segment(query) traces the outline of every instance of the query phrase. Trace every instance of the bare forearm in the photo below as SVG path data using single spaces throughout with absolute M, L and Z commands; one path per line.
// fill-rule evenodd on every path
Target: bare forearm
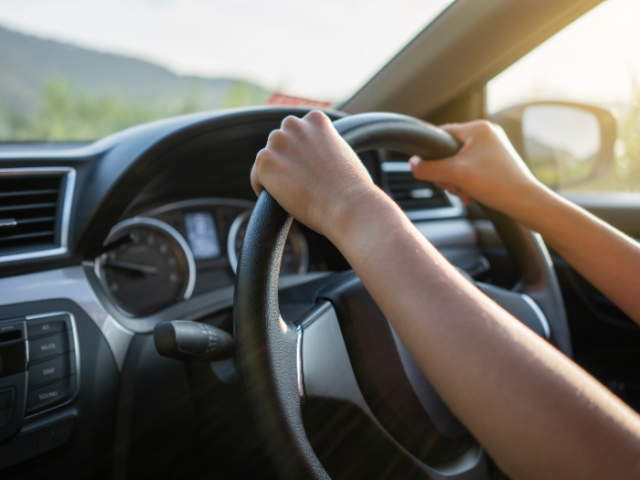
M 377 197 L 370 205 L 358 207 L 351 222 L 346 222 L 341 234 L 331 238 L 346 256 L 413 356 L 445 401 L 503 467 L 515 478 L 603 478 L 608 475 L 621 478 L 633 470 L 640 440 L 640 428 L 633 413 L 580 369 L 528 330 L 469 283 L 422 237 L 396 207 Z
M 286 210 L 309 227 L 327 236 L 346 256 L 415 359 L 447 404 L 513 478 L 628 478 L 634 473 L 640 452 L 640 429 L 638 417 L 574 364 L 510 316 L 467 281 L 420 235 L 402 212 L 381 190 L 377 189 L 355 153 L 336 132 L 327 116 L 313 111 L 301 119 L 289 116 L 278 130 L 271 133 L 266 147 L 257 156 L 250 179 L 257 194 L 266 187 Z M 433 163 L 441 181 L 451 181 L 475 198 L 493 198 L 497 186 L 491 179 L 499 177 L 517 191 L 532 180 L 521 162 L 511 163 L 518 155 L 503 149 L 500 157 L 494 155 L 502 146 L 492 126 L 483 121 L 471 127 L 471 138 L 455 158 Z M 438 180 L 431 175 L 437 173 L 425 163 L 413 166 L 416 175 Z M 476 151 L 489 160 L 479 163 Z M 503 205 L 505 196 L 491 207 Z M 466 127 L 452 127 L 461 133 Z
M 412 159 L 411 166 L 416 178 L 434 181 L 459 194 L 468 202 L 472 198 L 510 216 L 536 231 L 578 271 L 640 325 L 640 280 L 638 276 L 640 269 L 640 248 L 631 240 L 546 188 L 536 180 L 511 145 L 503 131 L 496 126 L 484 121 L 478 121 L 466 124 L 452 125 L 444 127 L 463 142 L 461 150 L 452 158 L 436 162 Z
M 540 233 L 548 244 L 552 247 L 581 274 L 635 321 L 640 324 L 640 279 L 637 274 L 640 270 L 640 247 L 636 242 L 565 199 L 543 187 L 538 187 L 513 204 L 513 208 L 508 213 L 528 227 Z

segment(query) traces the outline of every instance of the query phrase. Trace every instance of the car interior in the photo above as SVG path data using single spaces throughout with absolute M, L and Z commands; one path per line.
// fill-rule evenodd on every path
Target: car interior
M 76 145 L 32 142 L 0 144 L 0 477 L 4 479 L 220 479 L 323 478 L 500 479 L 506 476 L 436 394 L 338 249 L 324 237 L 288 216 L 268 194 L 256 198 L 248 177 L 256 156 L 287 115 L 304 116 L 311 108 L 273 106 L 199 112 L 141 124 L 90 143 Z M 541 237 L 505 216 L 475 203 L 467 207 L 457 196 L 412 176 L 407 160 L 414 153 L 431 160 L 452 155 L 460 145 L 431 126 L 487 118 L 501 125 L 524 160 L 534 162 L 538 147 L 527 134 L 528 125 L 547 115 L 587 116 L 599 142 L 589 153 L 589 169 L 580 171 L 581 178 L 596 178 L 612 166 L 616 141 L 616 120 L 609 110 L 587 104 L 553 101 L 523 103 L 488 114 L 486 83 L 530 51 L 600 4 L 602 0 L 455 0 L 344 104 L 324 111 L 360 157 L 375 183 L 394 199 L 418 229 L 457 268 L 491 298 L 589 372 L 634 409 L 640 411 L 640 375 L 633 366 L 640 358 L 640 328 L 544 243 Z M 565 196 L 633 238 L 640 238 L 640 202 L 632 197 L 574 193 Z

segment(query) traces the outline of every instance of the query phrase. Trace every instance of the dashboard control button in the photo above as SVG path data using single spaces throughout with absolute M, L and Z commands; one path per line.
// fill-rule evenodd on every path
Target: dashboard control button
M 58 317 L 45 318 L 47 319 L 30 320 L 27 325 L 29 338 L 32 339 L 42 336 L 67 330 L 67 324 L 64 316 L 56 316 Z
M 36 362 L 41 360 L 61 354 L 68 351 L 68 338 L 65 332 L 59 332 L 59 333 L 35 340 L 29 342 L 29 353 L 30 363 Z
M 60 446 L 67 442 L 73 430 L 75 416 L 69 416 L 57 422 L 49 425 L 42 426 L 38 430 L 37 448 L 38 454 L 44 453 Z
M 33 389 L 29 391 L 27 399 L 27 411 L 28 413 L 61 403 L 67 400 L 71 397 L 75 383 L 75 376 L 71 376 L 66 378 L 45 386 Z
M 0 410 L 6 409 L 15 405 L 15 401 L 16 391 L 15 387 L 10 387 L 0 391 Z
M 29 370 L 29 388 L 46 383 L 48 383 L 68 376 L 72 373 L 70 366 L 70 355 L 66 354 L 50 360 L 30 365 Z
M 10 422 L 12 418 L 13 414 L 14 408 L 7 408 L 9 409 L 0 410 L 0 429 L 1 429 L 7 426 Z

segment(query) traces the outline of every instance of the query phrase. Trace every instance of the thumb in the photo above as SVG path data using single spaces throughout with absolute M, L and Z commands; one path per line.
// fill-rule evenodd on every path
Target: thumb
M 449 159 L 431 160 L 426 161 L 417 156 L 415 156 L 410 159 L 409 163 L 414 177 L 419 180 L 423 180 L 448 183 L 451 166 Z

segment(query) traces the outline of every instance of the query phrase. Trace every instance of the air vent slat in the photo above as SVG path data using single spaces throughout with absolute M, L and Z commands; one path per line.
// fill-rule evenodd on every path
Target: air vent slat
M 55 216 L 50 216 L 46 217 L 32 218 L 22 219 L 16 223 L 20 225 L 34 223 L 39 223 L 51 221 L 55 221 Z
M 5 192 L 0 192 L 0 198 L 7 197 L 23 196 L 32 195 L 38 195 L 57 194 L 59 190 L 53 189 L 49 189 L 47 190 L 29 190 L 25 191 Z
M 54 231 L 46 231 L 44 232 L 39 232 L 26 234 L 7 236 L 9 237 L 0 237 L 0 242 L 12 240 L 25 239 L 39 237 L 45 237 L 54 235 Z
M 26 168 L 21 170 L 0 170 L 0 262 L 10 260 L 47 255 L 64 252 L 59 247 L 63 246 L 62 234 L 65 193 L 62 188 L 71 186 L 76 174 L 71 169 L 41 168 Z
M 460 217 L 464 214 L 464 206 L 458 198 L 437 187 L 431 182 L 420 181 L 414 178 L 408 161 L 410 156 L 398 152 L 386 151 L 382 153 L 387 160 L 381 164 L 381 168 L 386 190 L 410 219 L 414 221 Z
M 452 207 L 452 204 L 447 194 L 441 189 L 435 186 L 432 182 L 416 180 L 410 171 L 409 166 L 406 162 L 389 162 L 383 165 L 383 170 L 385 174 L 387 186 L 392 197 L 404 211 L 409 212 L 416 211 L 442 209 Z
M 14 211 L 32 209 L 36 209 L 56 207 L 56 202 L 48 202 L 46 203 L 41 203 L 22 205 L 16 205 L 8 206 L 4 207 L 0 206 L 0 211 Z

